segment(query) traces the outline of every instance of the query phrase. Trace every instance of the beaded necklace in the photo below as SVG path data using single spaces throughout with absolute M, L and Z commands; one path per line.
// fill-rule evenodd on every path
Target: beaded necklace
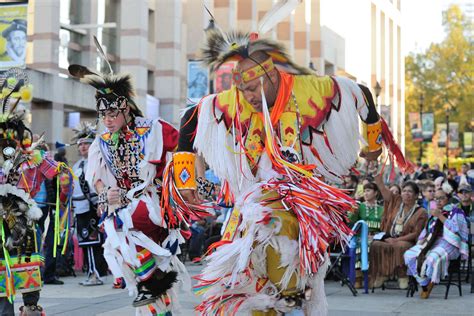
M 404 203 L 401 203 L 399 210 L 393 221 L 391 229 L 391 235 L 394 236 L 398 236 L 402 233 L 404 226 L 407 222 L 413 215 L 417 209 L 418 208 L 416 202 L 407 214 L 405 214 L 404 209 Z

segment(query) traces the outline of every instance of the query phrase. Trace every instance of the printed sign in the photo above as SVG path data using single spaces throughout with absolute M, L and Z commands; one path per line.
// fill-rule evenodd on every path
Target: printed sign
M 24 68 L 26 64 L 27 29 L 27 4 L 15 4 L 1 3 L 0 8 L 0 71 L 15 67 Z

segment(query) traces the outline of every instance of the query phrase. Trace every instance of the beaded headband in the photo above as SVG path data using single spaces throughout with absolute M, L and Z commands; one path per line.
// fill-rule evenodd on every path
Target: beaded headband
M 244 71 L 239 71 L 234 69 L 233 74 L 233 80 L 236 86 L 249 82 L 262 76 L 269 72 L 275 68 L 271 57 L 259 64 L 258 64 L 251 68 Z

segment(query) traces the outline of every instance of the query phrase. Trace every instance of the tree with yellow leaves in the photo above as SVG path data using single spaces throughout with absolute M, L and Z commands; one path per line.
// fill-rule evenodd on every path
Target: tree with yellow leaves
M 424 53 L 412 54 L 406 57 L 405 64 L 406 74 L 405 78 L 406 92 L 406 146 L 405 150 L 408 157 L 414 161 L 418 160 L 420 143 L 413 143 L 407 113 L 420 111 L 420 95 L 424 98 L 423 112 L 433 112 L 435 117 L 435 123 L 445 123 L 447 112 L 449 116 L 449 122 L 459 122 L 459 132 L 472 131 L 474 100 L 474 59 L 474 42 L 473 38 L 474 22 L 465 17 L 458 6 L 452 4 L 443 14 L 443 23 L 446 33 L 445 39 L 440 43 L 433 43 Z M 439 163 L 440 157 L 430 157 L 428 153 L 432 154 L 439 151 L 436 144 L 432 142 L 423 145 L 428 150 L 424 150 L 423 162 Z M 452 155 L 461 151 L 457 150 L 450 153 Z

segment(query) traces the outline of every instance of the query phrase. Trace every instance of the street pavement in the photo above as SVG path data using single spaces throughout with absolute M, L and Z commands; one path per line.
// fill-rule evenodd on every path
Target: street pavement
M 328 299 L 330 316 L 347 316 L 366 315 L 370 316 L 387 315 L 419 315 L 442 316 L 448 315 L 467 316 L 474 316 L 474 294 L 470 294 L 470 286 L 463 282 L 463 297 L 459 296 L 457 287 L 451 287 L 448 299 L 444 300 L 445 286 L 436 286 L 428 300 L 421 300 L 417 292 L 413 298 L 406 298 L 406 291 L 396 290 L 386 290 L 376 289 L 375 293 L 363 294 L 360 289 L 358 296 L 354 297 L 346 286 L 341 286 L 339 282 L 326 281 L 326 292 Z M 131 306 L 133 298 L 128 296 L 128 291 L 112 289 L 113 278 L 109 276 L 103 286 L 83 287 L 78 284 L 85 276 L 62 278 L 64 285 L 46 285 L 41 292 L 40 304 L 45 308 L 47 315 L 87 316 L 91 315 L 110 316 L 135 315 L 134 310 Z M 180 293 L 180 302 L 182 307 L 180 315 L 196 315 L 192 309 L 200 300 L 190 293 Z M 187 265 L 189 273 L 194 276 L 199 273 L 202 267 L 198 265 Z M 19 294 L 15 308 L 21 307 L 21 296 Z

